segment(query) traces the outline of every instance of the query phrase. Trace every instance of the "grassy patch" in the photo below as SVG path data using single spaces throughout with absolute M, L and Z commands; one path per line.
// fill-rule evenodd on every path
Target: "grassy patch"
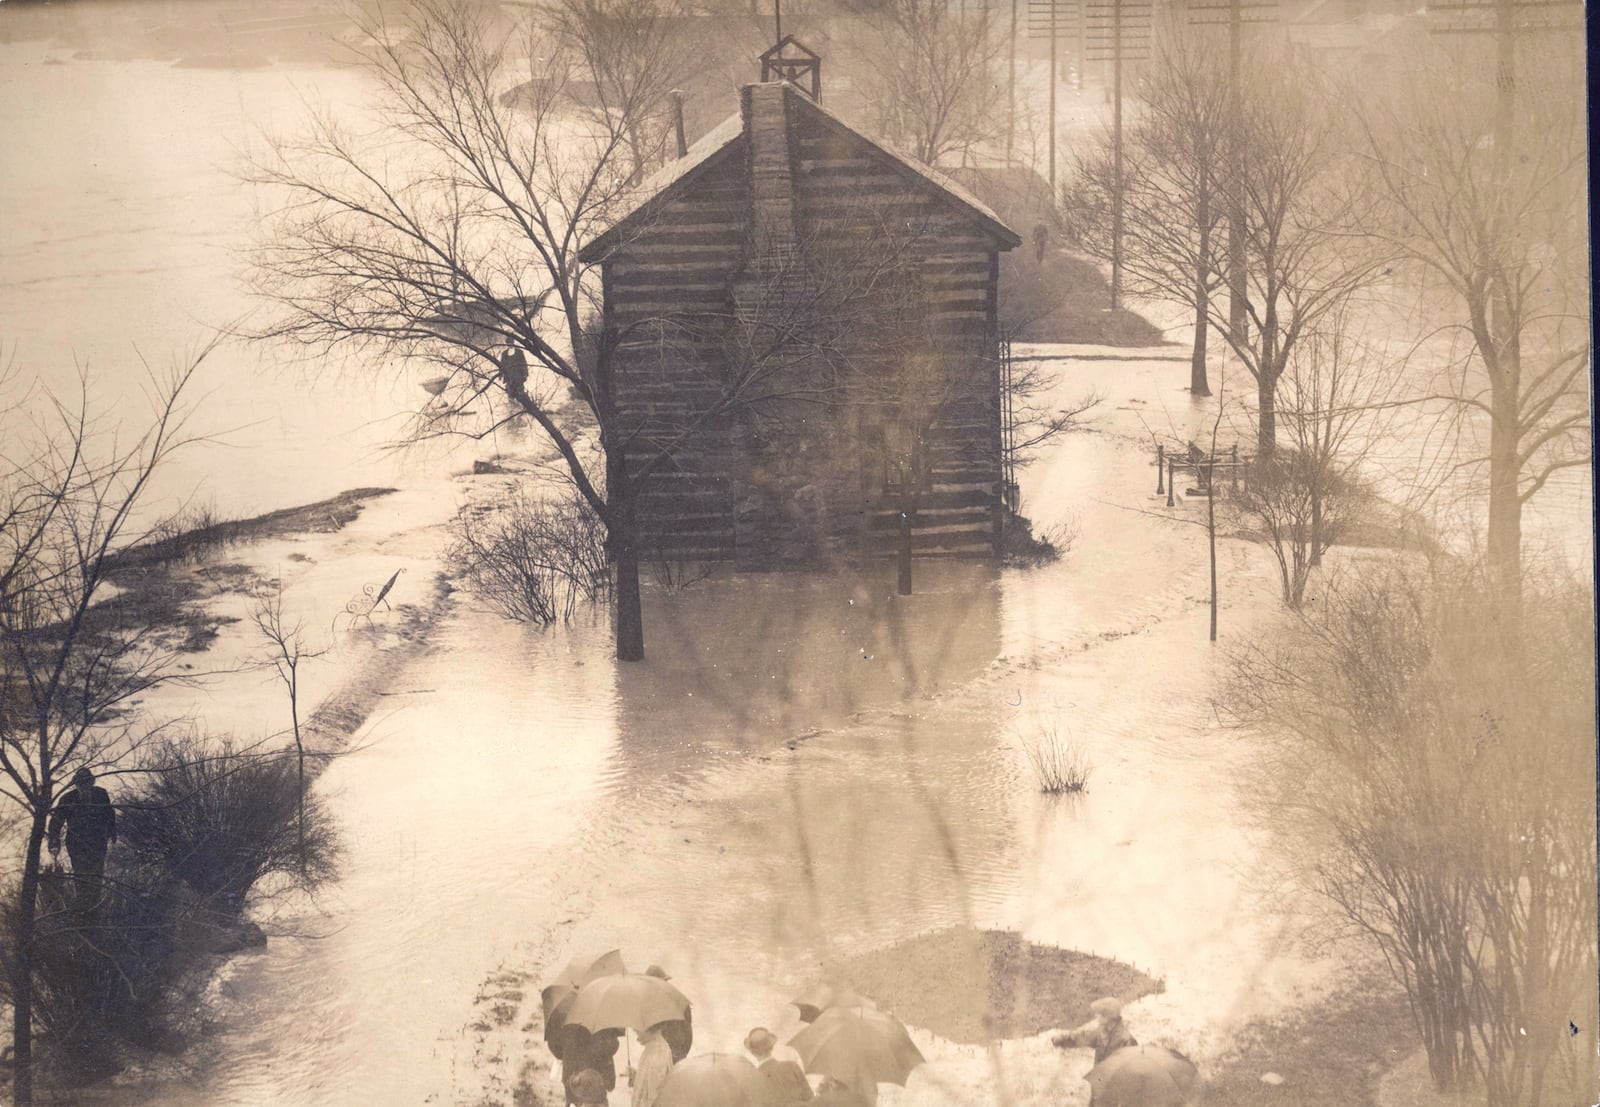
M 1125 964 L 1089 954 L 1030 943 L 1013 932 L 957 927 L 924 934 L 845 962 L 839 969 L 842 982 L 893 1012 L 904 1021 L 957 1042 L 973 1044 L 1035 1035 L 1052 1028 L 1077 1025 L 1090 1018 L 1089 1003 L 1103 996 L 1115 996 L 1126 1002 L 1163 989 L 1162 982 Z
M 1371 970 L 1333 996 L 1306 1009 L 1247 1024 L 1236 1037 L 1234 1048 L 1208 1072 L 1202 1103 L 1216 1107 L 1375 1107 L 1381 1077 L 1420 1046 L 1403 994 L 1381 973 Z M 1270 1071 L 1284 1078 L 1280 1085 L 1263 1084 L 1260 1077 Z

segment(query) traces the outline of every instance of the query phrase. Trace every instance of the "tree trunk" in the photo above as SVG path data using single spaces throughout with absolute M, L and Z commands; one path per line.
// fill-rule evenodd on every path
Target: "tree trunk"
M 1513 614 L 1520 608 L 1521 584 L 1521 508 L 1514 401 L 1508 402 L 1497 395 L 1495 401 L 1495 415 L 1492 421 L 1489 454 L 1489 499 L 1487 545 L 1489 565 L 1506 610 Z
M 1318 567 L 1321 563 L 1324 546 L 1322 538 L 1323 529 L 1322 516 L 1322 494 L 1317 485 L 1321 478 L 1318 474 L 1312 473 L 1311 478 L 1313 485 L 1310 491 L 1310 502 L 1311 514 L 1309 564 Z
M 1270 459 L 1275 451 L 1275 395 L 1277 376 L 1263 365 L 1258 381 L 1258 462 Z
M 912 564 L 913 544 L 913 506 L 902 501 L 899 516 L 898 563 L 897 592 L 901 596 L 911 595 L 913 591 L 913 568 Z
M 616 577 L 615 600 L 615 626 L 616 658 L 621 661 L 641 661 L 645 655 L 640 587 L 639 527 L 631 496 L 619 506 L 620 519 L 613 535 L 613 554 Z
M 1207 522 L 1209 553 L 1210 583 L 1210 620 L 1209 641 L 1215 643 L 1217 639 L 1218 609 L 1217 567 L 1216 548 L 1216 527 L 1214 509 L 1214 482 L 1208 466 L 1207 493 Z M 1215 440 L 1213 435 L 1213 451 Z
M 1204 195 L 1207 186 L 1203 177 L 1200 186 L 1202 194 L 1197 215 L 1200 232 L 1200 240 L 1194 280 L 1195 320 L 1195 331 L 1192 354 L 1190 391 L 1193 396 L 1210 396 L 1206 365 L 1208 331 L 1209 285 L 1208 281 L 1211 232 L 1209 226 L 1209 204 Z
M 289 687 L 293 733 L 297 756 L 297 841 L 301 878 L 307 877 L 308 868 L 305 831 L 305 800 L 306 790 L 305 767 L 305 754 L 302 737 L 298 721 L 296 676 L 292 669 Z
M 13 1101 L 15 1107 L 33 1107 L 32 1013 L 32 962 L 36 933 L 38 892 L 40 879 L 40 851 L 45 835 L 48 809 L 47 805 L 35 811 L 25 851 L 23 872 L 20 884 L 12 979 L 14 1068 Z

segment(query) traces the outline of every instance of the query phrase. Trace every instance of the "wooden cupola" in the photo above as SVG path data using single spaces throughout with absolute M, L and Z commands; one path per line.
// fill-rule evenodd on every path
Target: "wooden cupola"
M 808 95 L 814 101 L 820 101 L 820 80 L 821 56 L 802 44 L 791 35 L 784 35 L 776 44 L 760 55 L 761 67 L 761 79 L 763 83 L 781 79 Z M 801 82 L 809 77 L 808 84 Z

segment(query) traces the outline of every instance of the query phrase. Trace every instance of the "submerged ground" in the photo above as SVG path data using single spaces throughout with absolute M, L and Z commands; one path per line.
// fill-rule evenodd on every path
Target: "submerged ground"
M 508 622 L 437 586 L 444 522 L 461 500 L 501 496 L 508 476 L 440 478 L 370 502 L 336 534 L 278 537 L 225 555 L 284 582 L 286 605 L 335 648 L 307 677 L 313 703 L 354 685 L 368 688 L 346 753 L 320 779 L 349 837 L 349 873 L 323 901 L 274 918 L 280 939 L 228 969 L 217 1037 L 183 1070 L 130 1072 L 116 1099 L 168 1103 L 346 1103 L 355 1087 L 384 1101 L 495 1102 L 536 1089 L 550 1062 L 538 1034 L 538 986 L 571 955 L 619 946 L 635 969 L 660 962 L 696 1003 L 697 1048 L 735 1051 L 749 1027 L 763 1023 L 785 1038 L 799 1026 L 790 998 L 818 978 L 870 964 L 891 1007 L 896 975 L 965 981 L 949 945 L 904 940 L 957 927 L 991 928 L 1133 966 L 1162 985 L 1127 1009 L 1137 1034 L 1178 1046 L 1216 1069 L 1242 1026 L 1333 992 L 1353 978 L 1336 959 L 1299 950 L 1286 904 L 1267 880 L 1240 793 L 1251 739 L 1218 724 L 1212 703 L 1229 649 L 1276 618 L 1276 585 L 1266 550 L 1226 535 L 1219 544 L 1221 642 L 1209 644 L 1203 500 L 1157 497 L 1150 435 L 1192 437 L 1217 401 L 1191 402 L 1181 353 L 1037 348 L 1061 372 L 1063 396 L 1098 390 L 1105 398 L 1090 422 L 1024 476 L 1025 508 L 1043 529 L 1068 523 L 1075 537 L 1060 563 L 1030 572 L 951 562 L 918 562 L 916 595 L 894 597 L 891 573 L 720 576 L 680 592 L 648 590 L 646 662 L 618 666 L 601 616 L 543 632 Z M 1010 1103 L 1076 1102 L 1088 1056 L 1056 1054 L 1041 1030 L 1083 1017 L 1068 1011 L 988 1050 L 931 1016 L 915 1026 L 921 999 L 905 1010 L 929 1063 L 885 1103 L 992 1102 L 1000 1065 Z M 256 676 L 157 709 L 201 714 L 213 729 L 256 733 L 277 728 L 282 694 Z M 1040 796 L 1019 746 L 1050 729 L 1071 737 L 1093 765 L 1086 795 Z M 406 568 L 371 624 L 342 613 L 346 599 Z M 222 627 L 217 657 L 249 652 L 241 627 Z M 999 999 L 946 993 L 949 1004 L 971 1012 Z

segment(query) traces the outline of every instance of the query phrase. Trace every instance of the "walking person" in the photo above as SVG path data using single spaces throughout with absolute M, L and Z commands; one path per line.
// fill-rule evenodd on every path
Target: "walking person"
M 791 1107 L 809 1102 L 813 1097 L 813 1092 L 800 1066 L 792 1061 L 775 1059 L 771 1055 L 778 1038 L 770 1031 L 762 1026 L 751 1030 L 744 1041 L 745 1048 L 755 1060 L 759 1071 L 766 1083 L 766 1094 L 760 1107 Z
M 85 766 L 77 770 L 72 779 L 72 786 L 62 795 L 50 816 L 47 829 L 48 849 L 53 859 L 58 858 L 65 826 L 65 841 L 80 905 L 98 903 L 108 846 L 117 839 L 115 812 L 106 789 L 94 785 L 95 775 Z
M 693 1039 L 692 1016 L 692 1006 L 685 1007 L 683 1020 L 672 1020 L 659 1024 L 663 1035 L 670 1049 L 674 1064 L 681 1062 L 687 1057 L 691 1049 Z M 670 976 L 658 965 L 652 964 L 645 970 L 645 974 L 664 981 L 671 981 Z
M 616 1086 L 615 1056 L 620 1047 L 620 1031 L 606 1030 L 592 1033 L 583 1027 L 569 1024 L 561 1027 L 559 1037 L 562 1079 L 567 1104 L 580 1104 L 585 1101 L 578 1098 L 577 1078 L 585 1073 L 591 1073 L 600 1081 L 603 1092 L 608 1093 Z
M 674 1065 L 671 1049 L 662 1033 L 662 1024 L 655 1024 L 639 1035 L 643 1048 L 632 1081 L 633 1088 L 632 1101 L 633 1107 L 655 1107 L 664 1084 Z
M 1089 1005 L 1094 1018 L 1081 1026 L 1051 1039 L 1057 1048 L 1088 1047 L 1094 1049 L 1094 1063 L 1098 1065 L 1117 1050 L 1139 1044 L 1122 1020 L 1122 1007 L 1120 1002 L 1110 997 L 1102 997 Z M 1096 1101 L 1091 1093 L 1090 1106 L 1095 1107 Z

